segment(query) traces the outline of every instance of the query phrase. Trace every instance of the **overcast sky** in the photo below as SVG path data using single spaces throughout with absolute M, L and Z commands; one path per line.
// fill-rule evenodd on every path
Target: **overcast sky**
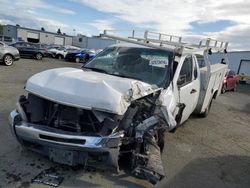
M 64 32 L 68 34 L 80 33 L 90 35 L 97 35 L 105 29 L 146 29 L 171 34 L 185 36 L 189 39 L 196 38 L 212 37 L 218 39 L 230 41 L 230 50 L 250 50 L 250 1 L 242 0 L 0 0 L 0 24 L 18 24 L 22 26 L 40 29 L 42 27 L 49 31 L 55 32 L 59 27 Z

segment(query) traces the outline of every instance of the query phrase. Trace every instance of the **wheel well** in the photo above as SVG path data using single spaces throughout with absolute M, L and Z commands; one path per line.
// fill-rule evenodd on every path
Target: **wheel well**
M 12 54 L 8 53 L 6 53 L 5 55 L 4 53 L 3 60 L 5 56 L 8 55 L 10 55 L 14 60 L 14 56 Z
M 63 57 L 63 55 L 61 54 L 56 54 L 56 57 L 60 57 L 59 56 Z
M 44 58 L 44 54 L 40 52 L 37 52 L 36 55 L 39 54 L 41 54 Z

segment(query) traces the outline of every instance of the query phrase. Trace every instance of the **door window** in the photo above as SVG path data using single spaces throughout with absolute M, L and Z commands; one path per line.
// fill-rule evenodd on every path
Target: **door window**
M 182 86 L 186 85 L 192 81 L 193 71 L 193 63 L 192 56 L 187 56 L 189 57 L 186 57 L 183 63 L 177 83 L 178 86 Z

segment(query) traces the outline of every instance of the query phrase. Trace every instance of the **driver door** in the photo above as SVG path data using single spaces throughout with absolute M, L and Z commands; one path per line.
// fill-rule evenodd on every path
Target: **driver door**
M 200 90 L 200 82 L 198 68 L 198 64 L 196 60 L 193 56 L 189 55 L 185 57 L 181 68 L 180 71 L 177 83 L 179 95 L 179 102 L 185 104 L 185 107 L 183 111 L 181 120 L 180 124 L 187 120 L 192 113 L 195 109 L 198 101 Z

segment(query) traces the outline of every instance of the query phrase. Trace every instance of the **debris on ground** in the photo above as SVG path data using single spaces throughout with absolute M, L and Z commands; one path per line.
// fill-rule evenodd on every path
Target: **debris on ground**
M 52 187 L 57 187 L 63 182 L 64 178 L 65 177 L 60 176 L 56 171 L 54 168 L 51 168 L 47 169 L 41 172 L 31 180 L 32 184 L 33 182 L 37 183 L 41 183 L 45 185 L 54 186 Z

